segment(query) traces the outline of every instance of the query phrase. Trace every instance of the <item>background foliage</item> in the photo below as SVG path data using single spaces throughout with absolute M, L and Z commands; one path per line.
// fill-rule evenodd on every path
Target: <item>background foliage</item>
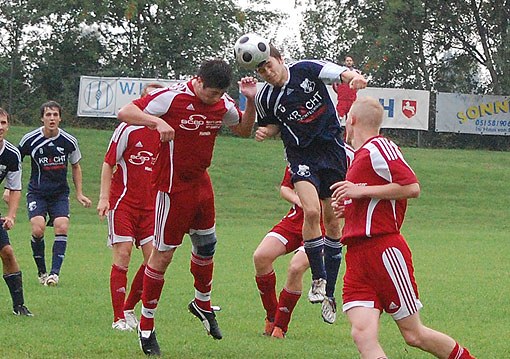
M 10 112 L 16 122 L 31 125 L 38 122 L 38 106 L 49 99 L 58 100 L 65 108 L 64 118 L 75 125 L 105 128 L 105 119 L 77 119 L 76 113 L 80 75 L 170 78 L 185 79 L 193 74 L 204 58 L 221 57 L 233 62 L 232 45 L 240 34 L 255 31 L 273 40 L 284 52 L 285 57 L 294 59 L 311 58 L 327 59 L 341 63 L 346 54 L 353 55 L 359 68 L 371 79 L 371 86 L 419 89 L 431 91 L 510 95 L 510 0 L 455 0 L 451 1 L 387 0 L 295 0 L 295 7 L 301 11 L 300 33 L 282 38 L 278 37 L 287 15 L 269 9 L 267 0 L 250 0 L 243 9 L 233 0 L 108 0 L 94 1 L 2 0 L 0 7 L 0 105 Z M 401 143 L 408 145 L 504 149 L 510 148 L 510 142 L 505 136 L 487 136 L 481 140 L 469 135 L 435 134 L 433 130 L 418 136 L 416 131 L 392 131 Z M 248 73 L 234 66 L 238 78 Z M 432 127 L 436 112 L 431 111 Z M 231 94 L 236 97 L 234 87 Z

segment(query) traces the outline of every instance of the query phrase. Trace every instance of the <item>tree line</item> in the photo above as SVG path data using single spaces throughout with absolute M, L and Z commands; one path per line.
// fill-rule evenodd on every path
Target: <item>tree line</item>
M 38 106 L 49 99 L 58 100 L 64 107 L 66 120 L 85 125 L 76 115 L 80 75 L 165 78 L 185 79 L 194 74 L 201 61 L 206 58 L 221 57 L 233 62 L 232 45 L 242 33 L 253 31 L 274 40 L 286 18 L 286 14 L 269 9 L 267 0 L 251 0 L 242 8 L 234 0 L 110 0 L 94 1 L 2 0 L 0 4 L 0 105 L 12 113 L 16 122 L 31 125 L 38 123 Z M 346 54 L 352 55 L 361 71 L 371 78 L 371 86 L 405 88 L 447 92 L 510 95 L 510 28 L 509 24 L 510 0 L 458 0 L 454 1 L 382 0 L 355 1 L 351 0 L 295 0 L 295 7 L 303 13 L 298 34 L 291 34 L 274 44 L 282 50 L 286 58 L 296 59 L 311 58 L 326 59 L 341 63 Z M 246 75 L 242 70 L 235 66 L 236 76 Z M 87 119 L 86 123 L 97 125 L 97 121 Z

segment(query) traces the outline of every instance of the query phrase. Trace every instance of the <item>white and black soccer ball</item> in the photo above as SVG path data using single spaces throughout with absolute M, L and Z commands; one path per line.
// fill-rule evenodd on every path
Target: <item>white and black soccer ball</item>
M 270 50 L 269 41 L 255 33 L 247 33 L 249 34 L 242 35 L 236 42 L 234 46 L 234 55 L 238 63 L 243 67 L 250 70 L 254 70 L 261 64 L 268 60 L 270 55 Z

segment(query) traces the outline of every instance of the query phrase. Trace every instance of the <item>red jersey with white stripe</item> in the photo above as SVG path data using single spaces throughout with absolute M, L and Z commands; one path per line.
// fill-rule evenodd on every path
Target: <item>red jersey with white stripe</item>
M 128 125 L 122 122 L 116 129 L 113 134 L 105 157 L 104 162 L 112 166 L 118 165 L 112 177 L 110 192 L 110 209 L 117 209 L 119 205 L 124 204 L 136 209 L 147 210 L 153 210 L 155 203 L 155 192 L 152 187 L 151 178 L 154 163 L 160 144 L 159 136 L 158 132 L 143 126 Z
M 359 149 L 355 153 L 354 159 L 347 172 L 346 180 L 360 186 L 384 185 L 390 183 L 396 183 L 403 185 L 418 183 L 416 175 L 404 159 L 400 150 L 396 144 L 380 135 L 370 139 Z M 342 242 L 348 244 L 350 239 L 356 239 L 379 236 L 380 235 L 400 233 L 400 229 L 403 221 L 407 205 L 407 200 L 383 200 L 371 198 L 363 198 L 361 199 L 348 199 L 344 201 L 345 209 L 345 224 L 343 230 Z
M 175 131 L 175 136 L 173 141 L 161 144 L 161 148 L 154 167 L 154 179 L 157 190 L 170 193 L 189 188 L 195 178 L 201 178 L 211 162 L 215 140 L 222 125 L 233 126 L 241 122 L 242 114 L 231 97 L 225 94 L 221 97 L 220 101 L 212 105 L 204 104 L 196 95 L 191 81 L 153 92 L 140 99 L 132 102 L 145 112 L 163 118 Z

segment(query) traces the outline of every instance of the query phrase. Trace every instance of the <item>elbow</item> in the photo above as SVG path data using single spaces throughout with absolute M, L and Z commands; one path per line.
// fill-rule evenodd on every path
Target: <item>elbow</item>
M 410 189 L 409 198 L 418 198 L 420 195 L 421 190 L 419 185 L 420 184 L 416 183 L 412 185 Z

